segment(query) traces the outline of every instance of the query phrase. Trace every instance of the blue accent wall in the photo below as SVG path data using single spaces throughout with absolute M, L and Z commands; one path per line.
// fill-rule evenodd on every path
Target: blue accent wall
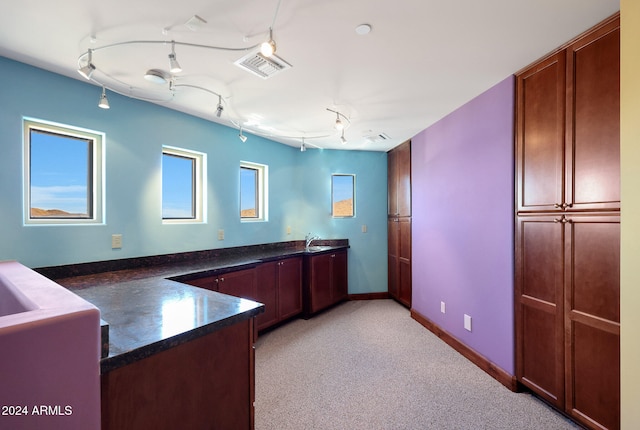
M 108 92 L 111 110 L 98 109 L 97 102 L 101 91 L 99 87 L 0 57 L 0 75 L 4 79 L 0 97 L 0 260 L 17 260 L 30 267 L 50 266 L 303 239 L 306 233 L 312 232 L 324 238 L 348 238 L 351 246 L 349 253 L 349 293 L 383 292 L 387 290 L 386 201 L 386 153 L 362 151 L 310 150 L 302 152 L 298 149 L 246 133 L 249 138 L 244 144 L 237 138 L 238 130 L 160 106 Z M 105 225 L 25 226 L 23 220 L 23 116 L 98 131 L 105 133 L 105 181 L 106 220 Z M 161 158 L 163 144 L 207 153 L 207 222 L 203 224 L 163 225 L 161 217 Z M 239 217 L 239 164 L 241 160 L 269 165 L 269 222 L 241 223 Z M 356 174 L 356 217 L 347 219 L 331 218 L 331 173 Z M 123 234 L 123 249 L 111 250 L 111 234 Z M 225 241 L 216 240 L 218 229 L 225 229 Z M 362 225 L 367 225 L 367 233 L 362 232 Z

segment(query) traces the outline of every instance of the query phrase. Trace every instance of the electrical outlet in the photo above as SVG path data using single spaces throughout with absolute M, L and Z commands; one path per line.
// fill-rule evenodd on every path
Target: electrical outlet
M 446 313 L 446 308 L 445 303 L 446 302 L 442 301 L 441 302 L 440 310 L 442 314 Z
M 219 229 L 218 232 L 218 240 L 220 241 L 224 240 L 224 231 L 223 229 Z
M 470 315 L 464 314 L 464 328 L 469 331 L 471 332 L 472 330 L 472 319 Z
M 362 233 L 367 233 L 367 225 L 365 224 L 363 224 L 361 229 L 362 231 Z
M 113 234 L 111 240 L 112 238 L 112 249 L 121 249 L 122 247 L 122 234 Z
M 289 235 L 291 234 L 291 230 L 292 231 L 290 226 L 287 226 L 286 229 L 286 234 Z

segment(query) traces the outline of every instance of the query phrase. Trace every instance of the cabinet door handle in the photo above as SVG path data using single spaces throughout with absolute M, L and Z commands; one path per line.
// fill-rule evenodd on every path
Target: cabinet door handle
M 561 204 L 559 203 L 554 203 L 554 208 L 561 209 L 566 209 L 572 207 L 572 203 L 567 203 L 565 202 Z
M 224 282 L 224 277 L 222 277 L 221 279 L 220 277 L 220 282 Z
M 566 223 L 570 223 L 573 222 L 564 215 L 561 215 L 563 216 L 559 218 L 555 218 L 554 221 L 556 223 L 560 222 L 564 224 Z

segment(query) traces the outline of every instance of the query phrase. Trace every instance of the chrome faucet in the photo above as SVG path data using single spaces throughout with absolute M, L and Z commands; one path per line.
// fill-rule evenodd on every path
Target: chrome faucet
M 311 233 L 309 233 L 305 236 L 306 244 L 306 249 L 308 249 L 311 243 L 315 240 L 319 240 L 320 238 L 320 237 Z

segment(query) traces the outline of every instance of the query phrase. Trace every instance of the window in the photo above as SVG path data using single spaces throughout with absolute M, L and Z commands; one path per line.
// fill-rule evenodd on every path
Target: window
M 23 119 L 24 137 L 24 204 L 25 224 L 96 224 L 103 223 L 103 133 L 30 119 Z
M 254 163 L 241 161 L 240 166 L 240 215 L 241 221 L 268 221 L 268 211 L 267 180 L 268 166 Z
M 331 179 L 332 183 L 332 217 L 354 217 L 355 178 L 355 175 L 349 174 L 333 174 Z
M 205 154 L 172 147 L 163 147 L 162 162 L 162 213 L 163 223 L 204 222 L 204 178 Z

